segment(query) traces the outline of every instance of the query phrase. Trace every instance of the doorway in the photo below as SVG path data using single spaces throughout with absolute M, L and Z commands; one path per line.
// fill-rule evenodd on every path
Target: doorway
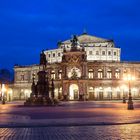
M 79 95 L 79 88 L 77 84 L 71 84 L 69 88 L 69 99 L 72 100 L 77 100 Z

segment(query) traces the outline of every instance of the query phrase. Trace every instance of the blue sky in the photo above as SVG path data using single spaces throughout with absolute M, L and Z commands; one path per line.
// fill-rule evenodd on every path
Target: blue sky
M 64 40 L 70 38 L 72 34 L 80 35 L 83 31 L 84 28 L 86 28 L 87 32 L 93 35 L 114 40 L 117 46 L 122 48 L 122 60 L 140 61 L 140 1 L 138 0 L 4 0 L 0 2 L 0 68 L 5 68 L 12 69 L 14 64 L 26 65 L 39 63 L 39 54 L 42 49 L 47 49 L 56 48 L 56 45 L 59 40 Z

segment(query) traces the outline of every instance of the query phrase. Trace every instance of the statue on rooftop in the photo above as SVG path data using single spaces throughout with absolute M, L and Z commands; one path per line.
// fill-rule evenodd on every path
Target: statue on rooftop
M 73 38 L 71 40 L 71 51 L 76 51 L 77 50 L 78 40 L 77 36 L 75 35 L 73 35 Z

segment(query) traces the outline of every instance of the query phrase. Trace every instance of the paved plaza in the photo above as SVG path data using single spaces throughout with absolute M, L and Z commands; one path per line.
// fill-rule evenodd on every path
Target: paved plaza
M 59 106 L 51 107 L 24 107 L 22 102 L 14 102 L 8 103 L 4 105 L 0 105 L 0 140 L 8 140 L 6 139 L 13 140 L 33 140 L 31 139 L 37 140 L 41 140 L 45 139 L 49 140 L 80 140 L 78 139 L 85 140 L 119 140 L 126 139 L 126 140 L 130 139 L 139 140 L 140 138 L 140 102 L 135 100 L 135 110 L 127 110 L 127 104 L 124 104 L 119 101 L 111 101 L 97 102 L 93 101 L 89 102 L 84 102 L 62 102 Z
M 39 127 L 33 128 L 35 127 L 29 128 L 0 128 L 0 140 L 139 140 L 140 138 L 140 125 L 116 125 L 114 126 L 111 125 L 107 126 L 83 126 L 65 127 Z

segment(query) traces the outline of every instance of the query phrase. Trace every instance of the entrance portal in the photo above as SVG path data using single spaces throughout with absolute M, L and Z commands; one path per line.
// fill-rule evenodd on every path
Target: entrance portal
M 78 99 L 79 92 L 79 88 L 77 84 L 71 84 L 69 88 L 69 98 L 70 100 L 74 100 Z

